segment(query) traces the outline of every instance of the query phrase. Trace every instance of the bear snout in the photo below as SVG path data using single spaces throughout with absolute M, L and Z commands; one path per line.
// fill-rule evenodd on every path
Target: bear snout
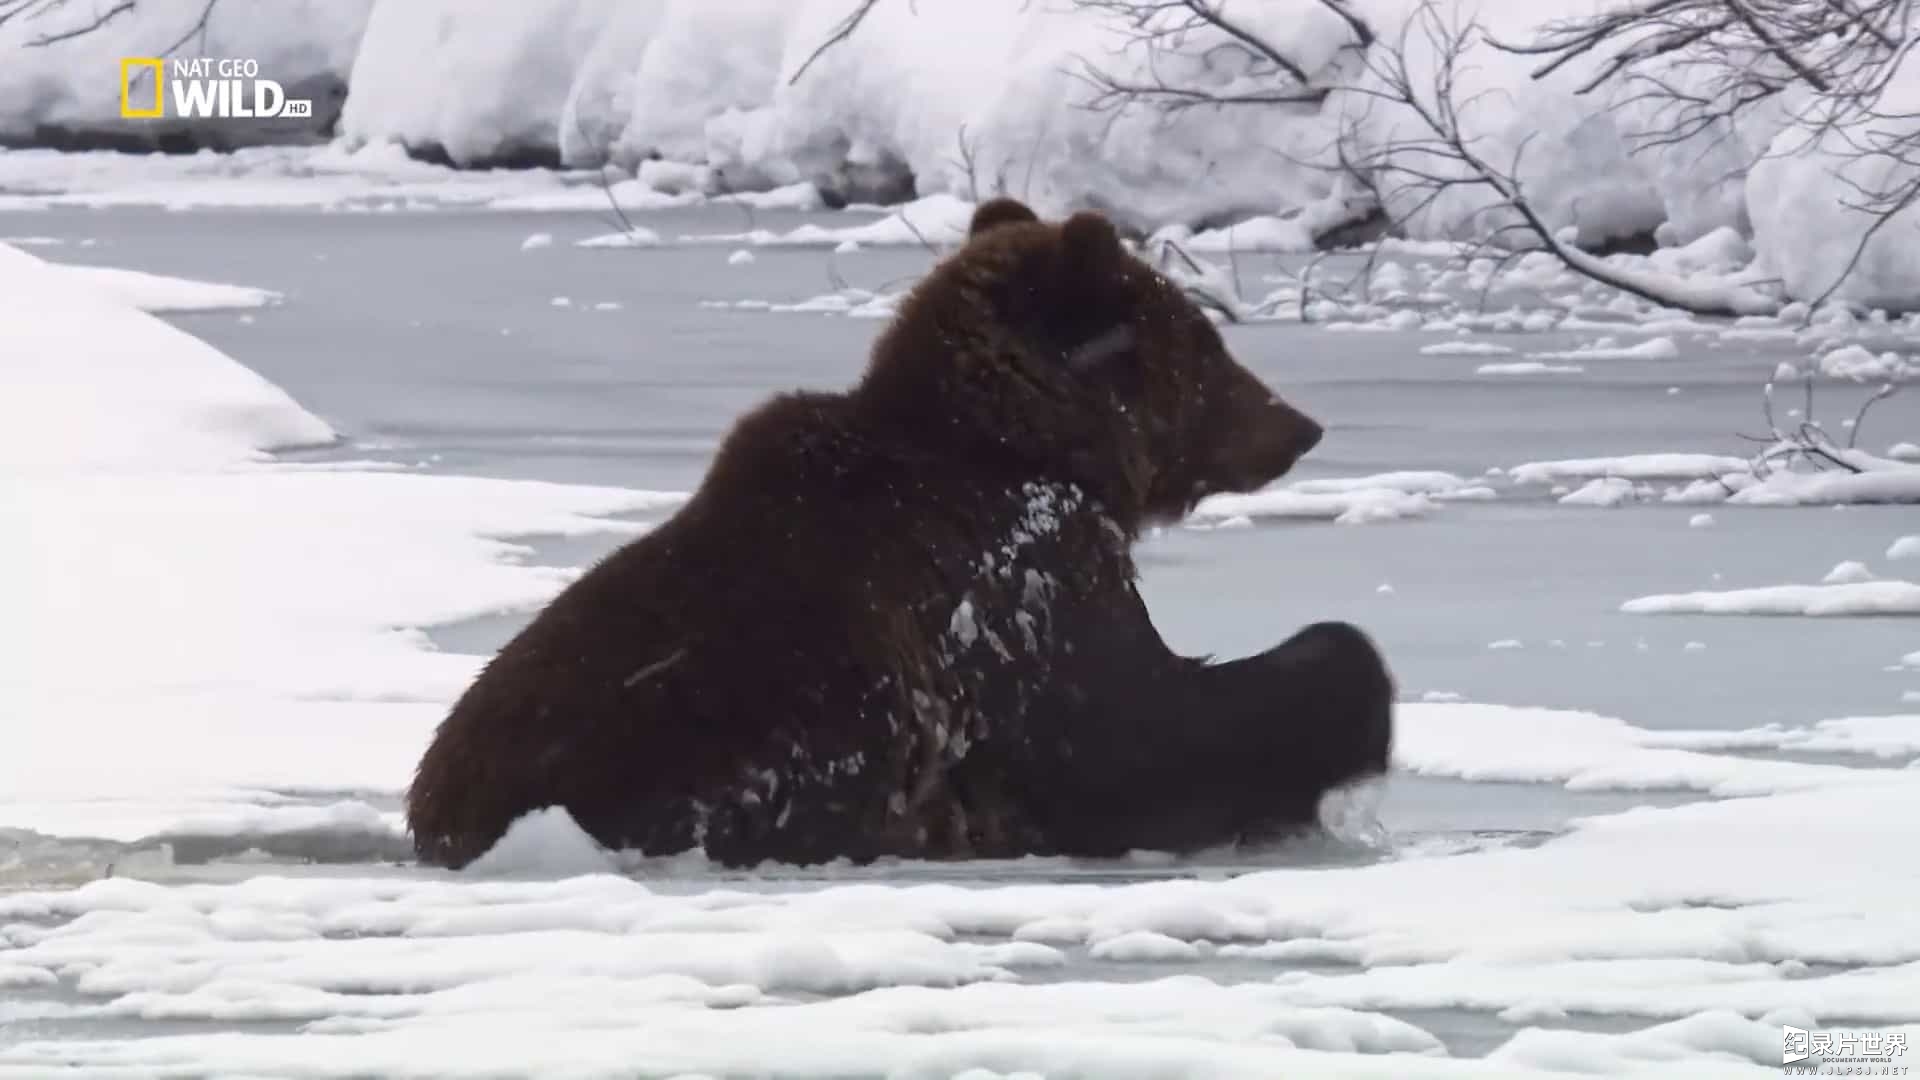
M 1231 428 L 1241 433 L 1237 445 L 1228 448 L 1225 473 L 1220 486 L 1227 491 L 1254 491 L 1286 474 L 1307 453 L 1317 446 L 1324 434 L 1322 426 L 1277 397 L 1262 394 L 1262 400 L 1242 414 L 1240 421 Z
M 1324 429 L 1320 424 L 1275 398 L 1273 404 L 1287 415 L 1286 423 L 1291 426 L 1293 443 L 1292 452 L 1295 460 L 1303 456 L 1319 444 L 1324 434 Z

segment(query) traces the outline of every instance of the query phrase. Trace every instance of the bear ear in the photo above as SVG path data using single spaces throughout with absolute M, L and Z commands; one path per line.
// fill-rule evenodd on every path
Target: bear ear
M 1119 261 L 1125 254 L 1116 228 L 1104 215 L 1096 211 L 1081 211 L 1071 216 L 1061 227 L 1062 244 L 1068 264 L 1082 272 L 1105 266 L 1110 266 Z
M 1003 196 L 988 200 L 979 206 L 972 217 L 968 237 L 976 237 L 984 232 L 1003 225 L 1039 221 L 1037 216 L 1029 207 L 1015 199 Z

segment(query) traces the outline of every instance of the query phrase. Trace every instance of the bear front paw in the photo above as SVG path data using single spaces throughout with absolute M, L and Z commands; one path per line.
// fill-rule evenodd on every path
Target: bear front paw
M 1277 718 L 1284 727 L 1282 735 L 1300 757 L 1296 763 L 1327 787 L 1387 770 L 1391 750 L 1394 685 L 1382 654 L 1366 634 L 1350 623 L 1329 621 L 1309 625 L 1266 654 L 1278 697 L 1286 704 L 1285 715 Z

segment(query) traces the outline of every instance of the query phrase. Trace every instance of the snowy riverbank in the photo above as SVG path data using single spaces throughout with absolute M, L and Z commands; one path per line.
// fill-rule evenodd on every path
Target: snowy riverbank
M 1355 61 L 1352 15 L 1390 39 L 1418 13 L 1415 0 L 1374 0 L 1338 6 L 1303 0 L 1234 9 L 1241 29 L 1288 58 L 1324 96 L 1286 104 L 1163 110 L 1147 104 L 1095 109 L 1099 85 L 1174 85 L 1203 94 L 1271 93 L 1270 78 L 1197 59 L 1225 30 L 1199 29 L 1185 47 L 1159 55 L 1122 31 L 1124 19 L 1089 7 L 954 0 L 878 3 L 858 29 L 794 78 L 855 5 L 849 0 L 650 0 L 540 0 L 502 11 L 445 0 L 274 2 L 216 7 L 199 44 L 205 54 L 251 56 L 283 83 L 334 88 L 343 151 L 390 147 L 464 166 L 545 164 L 613 168 L 650 195 L 813 189 L 835 202 L 1012 190 L 1047 212 L 1096 205 L 1144 231 L 1276 216 L 1255 242 L 1301 249 L 1372 204 L 1341 172 L 1358 160 L 1401 229 L 1414 238 L 1480 238 L 1496 226 L 1483 185 L 1454 185 L 1426 201 L 1407 109 L 1381 102 L 1379 63 Z M 1920 89 L 1920 64 L 1902 63 L 1884 73 L 1882 117 L 1858 130 L 1814 138 L 1774 104 L 1643 146 L 1673 116 L 1655 115 L 1630 80 L 1581 93 L 1598 56 L 1536 79 L 1538 61 L 1488 44 L 1529 40 L 1552 22 L 1592 12 L 1586 0 L 1533 5 L 1447 0 L 1438 13 L 1482 28 L 1461 59 L 1461 137 L 1483 157 L 1509 167 L 1546 225 L 1589 244 L 1654 235 L 1676 246 L 1726 227 L 1752 241 L 1747 280 L 1777 282 L 1795 299 L 1837 296 L 1867 307 L 1912 308 L 1920 299 L 1920 249 L 1910 241 L 1920 209 L 1908 207 L 1871 233 L 1872 216 L 1848 208 L 1866 191 L 1903 189 L 1913 162 L 1862 159 L 1852 146 L 1908 137 L 1904 118 Z M 0 23 L 0 140 L 76 145 L 146 137 L 119 117 L 110 58 L 160 49 L 206 7 L 197 0 L 155 0 L 89 34 L 29 48 L 72 14 Z M 1431 71 L 1434 43 L 1415 33 L 1399 44 L 1412 71 Z
M 61 270 L 0 248 L 0 317 L 16 374 L 0 404 L 4 505 L 21 513 L 0 569 L 10 649 L 25 662 L 0 674 L 0 711 L 11 731 L 0 774 L 0 830 L 145 842 L 117 863 L 53 882 L 16 862 L 0 910 L 0 1072 L 438 1076 L 627 1074 L 909 1077 L 1144 1076 L 1179 1070 L 1222 1076 L 1774 1076 L 1782 1025 L 1896 1030 L 1920 1038 L 1920 928 L 1910 907 L 1920 869 L 1901 860 L 1920 801 L 1920 720 L 1888 715 L 1722 731 L 1657 730 L 1587 713 L 1435 701 L 1402 705 L 1394 784 L 1453 778 L 1486 786 L 1544 784 L 1581 792 L 1690 792 L 1716 800 L 1584 819 L 1561 835 L 1241 862 L 1242 875 L 1144 857 L 1101 867 L 1046 862 L 719 876 L 697 859 L 650 865 L 609 858 L 550 820 L 491 879 L 366 862 L 320 867 L 239 859 L 177 866 L 153 841 L 235 837 L 243 845 L 298 831 L 393 853 L 393 802 L 432 725 L 479 659 L 428 648 L 424 627 L 539 603 L 572 571 L 529 565 L 514 536 L 632 530 L 624 515 L 657 520 L 674 495 L 428 474 L 396 464 L 286 463 L 271 450 L 333 439 L 332 427 L 228 356 L 128 305 L 256 302 L 258 293 Z M 1336 513 L 1459 498 L 1484 506 L 1474 487 L 1710 476 L 1740 459 L 1669 456 L 1528 462 L 1482 482 L 1428 470 L 1302 480 L 1216 518 Z M 1463 1012 L 1494 1033 L 1483 1061 L 1446 1030 Z M 1501 640 L 1488 655 L 1531 659 L 1522 642 Z M 1438 584 L 1401 579 L 1403 605 Z M 1553 515 L 1636 513 L 1548 504 Z

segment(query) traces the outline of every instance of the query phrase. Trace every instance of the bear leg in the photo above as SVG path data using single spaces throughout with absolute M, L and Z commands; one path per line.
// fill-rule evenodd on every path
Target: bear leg
M 1084 855 L 1117 855 L 1133 849 L 1184 851 L 1231 843 L 1250 832 L 1315 822 L 1319 798 L 1331 787 L 1386 770 L 1391 744 L 1393 684 L 1379 652 L 1362 632 L 1347 623 L 1312 624 L 1266 652 L 1218 665 L 1185 659 L 1100 697 L 1071 741 L 1069 756 L 1057 783 L 1052 834 L 1065 852 Z

